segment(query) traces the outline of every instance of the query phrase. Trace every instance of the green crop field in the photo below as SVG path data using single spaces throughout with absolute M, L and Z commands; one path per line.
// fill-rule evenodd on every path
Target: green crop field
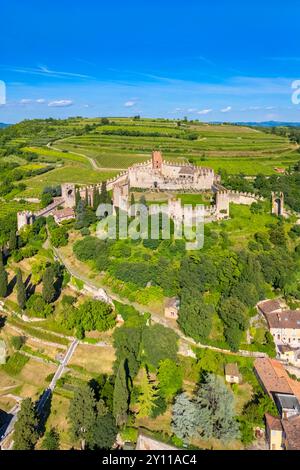
M 280 167 L 287 168 L 299 159 L 299 155 L 296 150 L 296 146 L 290 143 L 287 138 L 261 132 L 251 128 L 231 125 L 211 125 L 192 123 L 178 125 L 176 121 L 168 121 L 143 119 L 135 121 L 130 119 L 113 118 L 109 125 L 98 125 L 90 132 L 83 135 L 71 136 L 56 142 L 55 146 L 70 153 L 75 152 L 83 154 L 95 160 L 99 167 L 114 169 L 126 168 L 135 163 L 142 162 L 150 158 L 153 149 L 161 149 L 166 160 L 173 160 L 188 161 L 197 165 L 210 167 L 215 170 L 224 169 L 233 174 L 242 172 L 248 175 L 253 175 L 258 173 L 271 174 L 275 172 L 274 167 Z

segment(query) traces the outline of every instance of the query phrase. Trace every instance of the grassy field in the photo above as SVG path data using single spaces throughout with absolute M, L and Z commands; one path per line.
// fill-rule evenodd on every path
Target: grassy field
M 25 197 L 35 197 L 40 196 L 41 192 L 45 186 L 53 185 L 57 185 L 68 182 L 78 184 L 95 184 L 113 177 L 117 172 L 101 172 L 91 169 L 86 166 L 69 163 L 69 164 L 61 168 L 57 168 L 45 174 L 24 180 L 24 182 L 27 186 L 25 190 L 21 195 Z

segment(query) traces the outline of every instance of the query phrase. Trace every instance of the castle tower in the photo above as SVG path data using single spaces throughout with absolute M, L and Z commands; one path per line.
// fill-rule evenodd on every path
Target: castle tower
M 162 167 L 163 159 L 162 155 L 160 151 L 153 151 L 152 154 L 152 168 L 155 169 L 159 169 L 159 171 Z
M 67 207 L 73 208 L 76 204 L 75 191 L 75 184 L 65 183 L 61 185 L 62 197 L 64 200 L 64 206 Z
M 128 183 L 123 185 L 118 185 L 114 186 L 113 191 L 113 207 L 117 207 L 121 210 L 126 211 L 128 210 L 129 198 L 129 187 Z
M 274 192 L 272 192 L 272 214 L 278 216 L 283 216 L 284 214 L 284 196 L 283 192 L 278 193 Z
M 223 216 L 221 217 L 229 216 L 229 197 L 227 191 L 217 191 L 216 196 L 216 210 L 217 214 Z
M 22 212 L 18 212 L 17 215 L 17 228 L 19 232 L 23 227 L 33 223 L 34 218 L 34 214 L 30 211 L 24 211 Z

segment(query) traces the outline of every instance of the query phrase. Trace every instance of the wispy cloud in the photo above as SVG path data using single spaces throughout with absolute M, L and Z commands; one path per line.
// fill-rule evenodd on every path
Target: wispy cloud
M 48 103 L 49 108 L 50 107 L 68 107 L 73 105 L 73 101 L 71 100 L 55 100 Z
M 88 75 L 77 73 L 64 71 L 50 70 L 46 65 L 41 65 L 36 67 L 31 68 L 15 66 L 9 67 L 2 67 L 6 70 L 18 73 L 33 75 L 37 75 L 46 77 L 57 78 L 64 78 L 69 79 L 73 78 L 86 79 L 93 79 L 94 77 Z
M 126 107 L 131 107 L 135 106 L 136 102 L 137 101 L 131 100 L 127 101 L 124 103 L 125 108 Z
M 232 110 L 232 107 L 230 106 L 228 106 L 222 109 L 221 110 L 222 113 L 226 113 Z
M 30 99 L 24 98 L 26 99 L 21 99 L 19 103 L 22 105 L 32 104 L 35 103 L 42 104 L 46 102 L 46 100 L 41 98 L 39 99 Z
M 210 113 L 214 110 L 210 109 L 205 109 L 198 111 L 197 114 L 201 115 L 205 115 Z

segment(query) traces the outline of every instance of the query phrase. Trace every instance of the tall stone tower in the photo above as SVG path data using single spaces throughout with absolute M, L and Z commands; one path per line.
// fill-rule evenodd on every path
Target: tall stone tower
M 278 216 L 284 216 L 284 196 L 283 192 L 277 193 L 276 192 L 272 192 L 272 214 Z
M 65 183 L 61 185 L 62 195 L 63 200 L 64 198 L 64 206 L 67 207 L 73 208 L 76 204 L 75 191 L 75 184 Z
M 156 169 L 161 170 L 163 161 L 162 155 L 160 151 L 153 151 L 152 154 L 152 165 L 153 169 Z
M 229 197 L 227 191 L 222 190 L 218 190 L 216 194 L 216 208 L 217 214 L 223 217 L 229 216 Z
M 19 232 L 24 226 L 32 224 L 35 218 L 33 212 L 29 211 L 23 211 L 17 213 L 17 227 Z

